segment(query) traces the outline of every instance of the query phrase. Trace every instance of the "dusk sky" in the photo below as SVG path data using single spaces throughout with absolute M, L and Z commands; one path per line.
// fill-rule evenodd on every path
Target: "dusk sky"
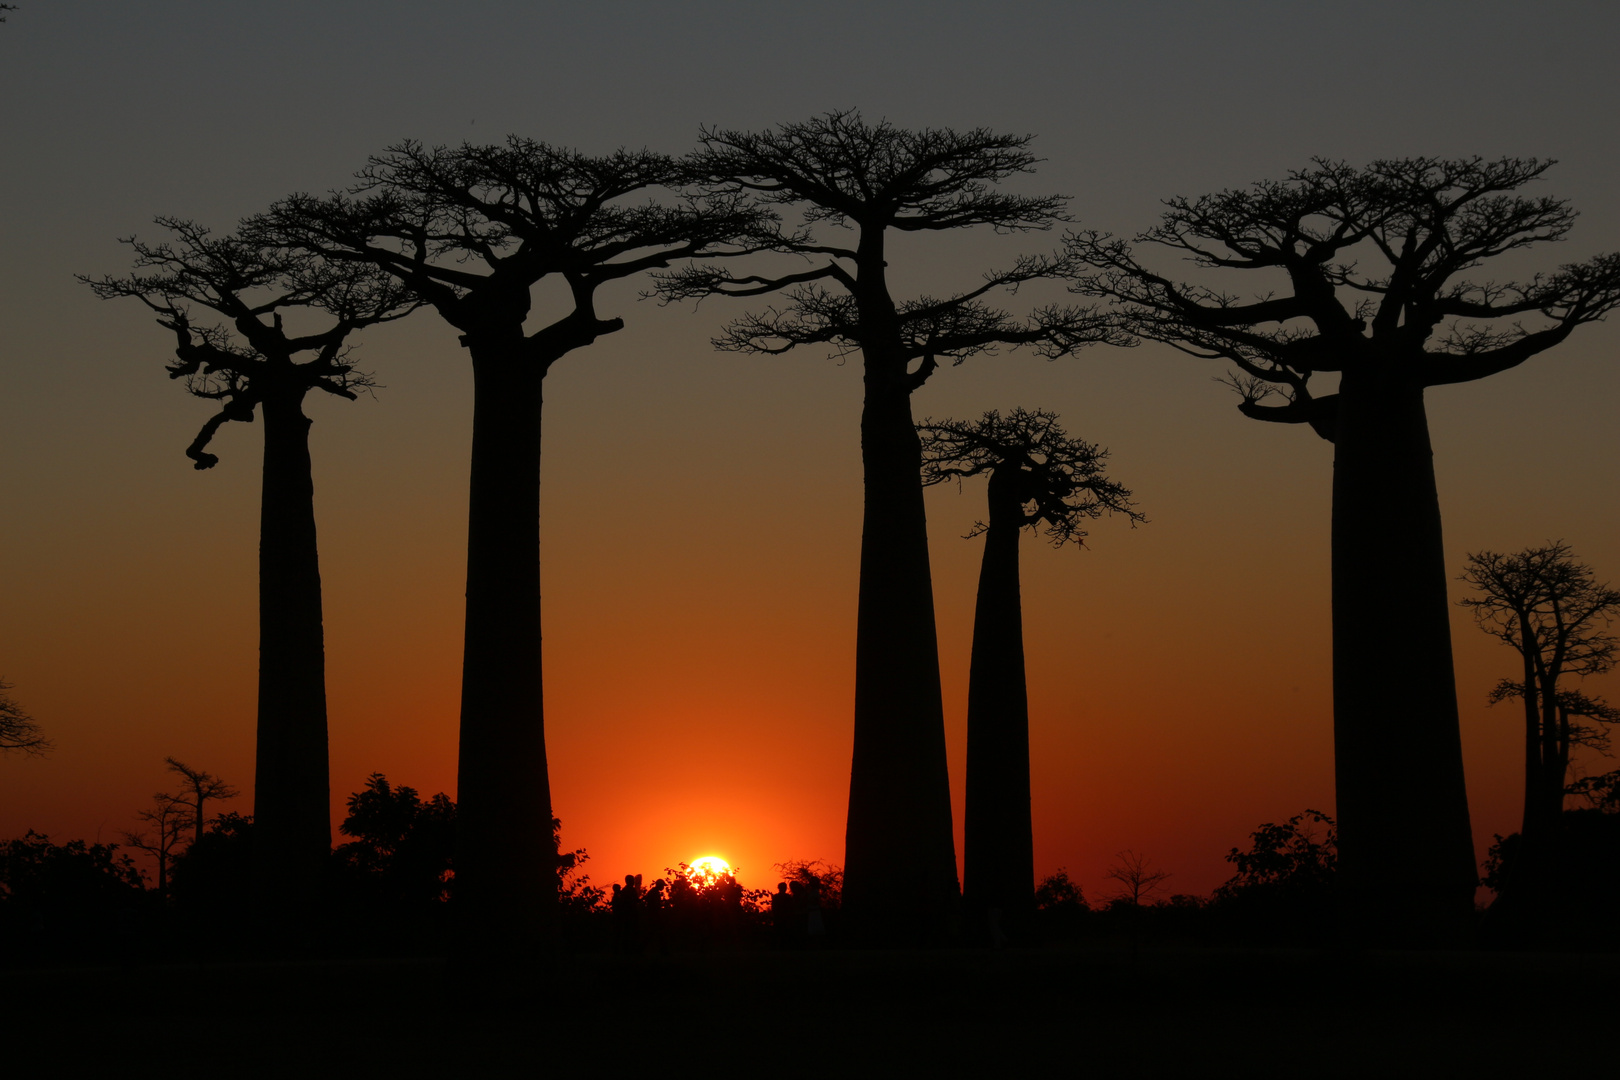
M 1316 158 L 1531 155 L 1560 161 L 1532 191 L 1569 198 L 1583 214 L 1571 238 L 1483 276 L 1528 273 L 1620 248 L 1620 85 L 1614 76 L 1620 7 L 1591 2 L 723 3 L 106 3 L 23 0 L 0 29 L 0 535 L 0 674 L 57 745 L 48 757 L 0 757 L 0 839 L 29 829 L 111 842 L 164 782 L 167 754 L 236 782 L 250 811 L 256 667 L 259 427 L 233 423 L 213 441 L 219 467 L 198 473 L 182 453 L 211 410 L 164 376 L 173 341 L 136 301 L 100 302 L 72 276 L 128 273 L 127 235 L 155 238 L 154 214 L 194 218 L 222 231 L 286 193 L 341 188 L 370 155 L 406 138 L 450 144 L 520 135 L 601 154 L 622 146 L 685 153 L 703 124 L 751 130 L 854 106 L 870 121 L 1032 133 L 1043 164 L 1014 190 L 1068 195 L 1077 222 L 1128 236 L 1154 222 L 1162 200 L 1282 177 Z M 860 365 L 809 352 L 772 359 L 714 353 L 708 340 L 747 300 L 660 309 L 634 280 L 604 291 L 598 309 L 627 328 L 561 360 L 546 380 L 543 518 L 546 717 L 554 809 L 597 882 L 720 853 L 756 888 L 786 859 L 842 860 L 852 720 L 857 559 L 861 522 Z M 1094 898 L 1116 851 L 1131 848 L 1173 873 L 1170 891 L 1205 893 L 1230 875 L 1220 856 L 1262 822 L 1332 805 L 1328 526 L 1332 447 L 1307 430 L 1244 420 L 1218 365 L 1152 346 L 1094 349 L 1054 362 L 1010 352 L 943 369 L 912 400 L 919 420 L 1037 406 L 1111 451 L 1111 475 L 1134 490 L 1148 524 L 1099 519 L 1082 551 L 1023 541 L 1037 874 L 1065 866 Z M 454 796 L 471 403 L 471 368 L 451 329 L 429 311 L 361 336 L 360 363 L 383 384 L 374 399 L 309 401 L 323 572 L 335 820 L 368 773 Z M 1471 552 L 1565 540 L 1607 581 L 1620 579 L 1614 468 L 1620 461 L 1620 323 L 1609 321 L 1490 381 L 1428 392 L 1450 576 Z M 1469 794 L 1478 853 L 1519 824 L 1523 720 L 1484 699 L 1515 658 L 1456 609 L 1453 624 Z M 927 494 L 956 827 L 960 840 L 967 666 L 981 540 L 960 539 L 984 513 L 983 482 Z M 905 240 L 889 256 L 897 292 L 973 288 L 982 272 L 1058 244 L 1056 233 Z M 1063 295 L 1056 288 L 1005 299 L 1012 311 Z M 1613 675 L 1585 689 L 1620 696 Z

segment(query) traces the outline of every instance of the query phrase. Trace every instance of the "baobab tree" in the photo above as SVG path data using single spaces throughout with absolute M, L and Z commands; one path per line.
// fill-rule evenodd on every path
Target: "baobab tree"
M 126 846 L 142 851 L 153 858 L 157 871 L 156 887 L 160 896 L 167 897 L 169 892 L 169 869 L 181 846 L 187 843 L 183 830 L 190 824 L 186 808 L 167 794 L 159 793 L 153 797 L 152 806 L 136 812 L 137 818 L 152 829 L 125 830 L 120 833 Z
M 1607 629 L 1620 612 L 1620 592 L 1598 582 L 1591 567 L 1575 558 L 1570 545 L 1559 541 L 1509 554 L 1485 551 L 1469 555 L 1462 579 L 1480 593 L 1459 602 L 1471 611 L 1479 628 L 1518 651 L 1522 665 L 1518 679 L 1502 679 L 1491 692 L 1490 701 L 1520 700 L 1524 717 L 1524 796 L 1521 835 L 1526 846 L 1538 845 L 1556 830 L 1565 799 L 1572 749 L 1580 745 L 1607 750 L 1607 731 L 1584 721 L 1606 724 L 1620 722 L 1620 709 L 1571 687 L 1565 681 L 1612 671 L 1620 641 Z
M 988 521 L 977 523 L 968 536 L 985 536 L 976 603 L 968 692 L 963 898 L 969 930 L 999 940 L 1004 931 L 1017 936 L 1032 918 L 1035 906 L 1028 711 L 1021 604 L 1020 539 L 1025 530 L 1043 529 L 1054 546 L 1083 545 L 1083 523 L 1110 511 L 1143 521 L 1131 503 L 1131 492 L 1103 474 L 1107 451 L 1066 434 L 1054 413 L 1017 408 L 1005 417 L 992 409 L 977 421 L 925 420 L 916 426 L 922 441 L 923 485 L 988 475 Z
M 206 814 L 206 805 L 211 801 L 225 801 L 240 795 L 237 789 L 212 773 L 191 767 L 173 757 L 167 757 L 164 762 L 167 769 L 183 781 L 181 793 L 158 796 L 185 809 L 193 831 L 193 842 L 202 838 Z
M 418 303 L 407 291 L 369 266 L 326 262 L 312 255 L 267 243 L 249 230 L 218 236 L 193 221 L 161 216 L 156 223 L 172 235 L 156 243 L 129 237 L 136 272 L 128 277 L 81 278 L 102 298 L 135 297 L 156 313 L 158 323 L 174 335 L 176 360 L 167 367 L 170 379 L 183 379 L 189 392 L 219 406 L 185 451 L 197 470 L 211 469 L 220 459 L 207 448 L 225 422 L 262 420 L 263 439 L 259 567 L 260 644 L 254 799 L 256 892 L 268 909 L 306 903 L 319 894 L 308 883 L 323 881 L 331 843 L 322 601 L 309 440 L 310 419 L 303 412 L 303 400 L 312 389 L 350 400 L 373 383 L 347 359 L 347 343 L 355 330 L 404 316 Z M 199 310 L 223 317 L 221 325 L 196 322 Z M 321 324 L 300 333 L 283 320 Z
M 737 274 L 713 264 L 691 266 L 660 277 L 660 291 L 667 301 L 716 295 L 751 297 L 781 292 L 785 302 L 731 322 L 715 343 L 718 349 L 774 355 L 809 345 L 861 356 L 866 391 L 861 421 L 864 498 L 856 645 L 855 718 L 846 845 L 845 921 L 856 937 L 894 941 L 948 935 L 956 927 L 959 899 L 948 787 L 936 634 L 918 445 L 910 401 L 945 359 L 955 363 L 1002 346 L 1029 346 L 1049 358 L 1112 335 L 1107 321 L 1080 307 L 1045 307 L 1021 319 L 984 302 L 987 295 L 1060 274 L 1065 264 L 1051 257 L 1025 256 L 954 296 L 895 300 L 888 286 L 888 243 L 892 233 L 927 233 L 981 226 L 1004 232 L 1042 230 L 1064 219 L 1064 197 L 1015 195 L 997 189 L 1002 180 L 1034 169 L 1029 136 L 943 129 L 906 130 L 844 111 L 755 133 L 705 128 L 696 161 L 712 192 L 802 209 L 803 227 L 778 232 L 774 248 L 807 258 L 810 266 L 781 274 Z
M 680 160 L 643 150 L 593 156 L 513 136 L 501 144 L 430 148 L 408 140 L 369 160 L 350 191 L 325 197 L 295 195 L 279 203 L 261 223 L 279 238 L 335 261 L 373 267 L 403 283 L 457 330 L 471 360 L 474 398 L 464 653 L 459 751 L 456 874 L 458 915 L 468 938 L 537 939 L 549 931 L 556 906 L 557 880 L 543 718 L 539 542 L 542 382 L 552 363 L 623 327 L 623 319 L 597 315 L 596 289 L 693 256 L 747 251 L 764 218 L 742 198 L 687 198 L 679 190 L 688 173 Z M 526 329 L 535 285 L 549 277 L 567 286 L 567 309 L 535 330 Z
M 1564 200 L 1516 193 L 1551 166 L 1547 161 L 1413 158 L 1379 161 L 1362 168 L 1321 160 L 1280 180 L 1168 203 L 1160 223 L 1136 238 L 1140 245 L 1164 247 L 1222 278 L 1248 271 L 1258 297 L 1249 301 L 1202 283 L 1180 283 L 1143 264 L 1128 242 L 1095 231 L 1071 234 L 1070 253 L 1090 268 L 1075 279 L 1077 292 L 1113 300 L 1137 334 L 1204 358 L 1230 361 L 1243 415 L 1257 420 L 1306 425 L 1333 444 L 1332 591 L 1335 762 L 1343 903 L 1361 929 L 1390 940 L 1456 935 L 1468 924 L 1476 875 L 1461 755 L 1439 508 L 1424 398 L 1430 388 L 1481 379 L 1511 368 L 1564 341 L 1579 325 L 1601 319 L 1620 302 L 1620 255 L 1603 255 L 1513 284 L 1472 275 L 1483 262 L 1568 235 L 1576 214 Z M 1318 393 L 1312 378 L 1337 377 L 1336 392 Z M 1409 839 L 1419 825 L 1430 841 L 1418 846 Z

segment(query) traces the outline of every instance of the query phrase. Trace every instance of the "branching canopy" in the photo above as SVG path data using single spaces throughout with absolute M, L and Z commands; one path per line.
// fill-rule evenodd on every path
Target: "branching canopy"
M 9 693 L 14 685 L 0 678 L 0 752 L 18 750 L 32 754 L 42 754 L 52 748 L 52 743 L 45 738 L 38 723 Z
M 1576 560 L 1569 544 L 1558 541 L 1510 555 L 1489 551 L 1471 554 L 1461 579 L 1478 590 L 1479 594 L 1459 601 L 1470 610 L 1481 629 L 1523 653 L 1528 650 L 1541 672 L 1551 669 L 1579 677 L 1606 673 L 1614 667 L 1619 639 L 1607 629 L 1620 612 L 1620 592 L 1596 581 L 1592 567 Z
M 205 449 L 220 426 L 231 420 L 252 422 L 256 408 L 269 393 L 317 389 L 352 400 L 375 381 L 348 361 L 347 337 L 360 328 L 402 317 L 421 303 L 390 277 L 367 265 L 334 263 L 294 249 L 265 242 L 251 227 L 220 237 L 190 220 L 159 216 L 155 221 L 173 237 L 153 244 L 132 236 L 124 241 L 135 254 L 135 273 L 127 277 L 80 278 L 102 298 L 136 297 L 157 314 L 158 323 L 176 335 L 176 360 L 167 367 L 171 379 L 184 379 L 192 395 L 222 403 L 186 451 L 199 470 L 213 467 L 219 459 Z M 293 309 L 313 309 L 332 317 L 329 326 L 313 334 L 292 334 L 284 327 L 283 314 Z M 196 323 L 193 312 L 199 308 L 225 317 L 224 324 Z M 313 352 L 313 359 L 297 362 L 295 356 Z
M 282 201 L 257 222 L 274 239 L 336 260 L 369 263 L 401 281 L 465 334 L 506 333 L 529 313 L 531 285 L 552 274 L 563 276 L 576 303 L 572 314 L 526 338 L 538 361 L 547 366 L 570 349 L 622 328 L 622 319 L 598 320 L 591 302 L 596 286 L 697 256 L 738 254 L 758 250 L 775 235 L 774 218 L 737 193 L 689 194 L 684 186 L 692 173 L 682 161 L 642 149 L 595 157 L 512 135 L 502 144 L 429 147 L 407 140 L 370 159 L 348 191 L 320 197 L 300 193 Z
M 1515 194 L 1554 164 L 1536 159 L 1412 158 L 1376 161 L 1361 169 L 1321 159 L 1287 178 L 1191 199 L 1170 199 L 1159 224 L 1137 237 L 1136 243 L 1168 247 L 1203 270 L 1262 270 L 1274 280 L 1276 290 L 1245 297 L 1165 277 L 1143 266 L 1129 242 L 1093 230 L 1067 236 L 1067 257 L 1086 268 L 1074 276 L 1074 292 L 1112 300 L 1133 333 L 1201 357 L 1226 359 L 1238 369 L 1231 381 L 1242 397 L 1240 411 L 1257 420 L 1311 424 L 1331 439 L 1334 415 L 1331 397 L 1313 398 L 1307 384 L 1314 373 L 1383 367 L 1422 387 L 1475 380 L 1511 368 L 1560 342 L 1580 324 L 1600 320 L 1620 303 L 1620 254 L 1605 254 L 1515 283 L 1469 276 L 1486 261 L 1528 246 L 1563 239 L 1576 216 L 1565 200 Z
M 917 425 L 923 448 L 923 482 L 925 486 L 1010 469 L 1020 473 L 1018 490 L 1023 516 L 1019 527 L 1037 528 L 1044 524 L 1054 547 L 1070 541 L 1083 544 L 1082 522 L 1100 517 L 1104 512 L 1124 514 L 1134 524 L 1147 519 L 1133 508 L 1132 492 L 1103 475 L 1107 450 L 1067 435 L 1052 412 L 1016 408 L 1006 417 L 991 409 L 978 422 L 926 419 Z M 980 521 L 968 536 L 977 535 L 989 527 Z
M 956 362 L 1001 346 L 1029 346 L 1052 358 L 1091 342 L 1133 343 L 1113 319 L 1083 307 L 1043 307 L 1022 320 L 982 301 L 991 291 L 1015 291 L 1026 282 L 1064 276 L 1071 264 L 1059 257 L 1023 256 L 1007 269 L 988 273 L 978 285 L 947 297 L 891 302 L 883 281 L 882 237 L 887 228 L 911 233 L 987 225 L 999 232 L 1043 230 L 1065 219 L 1063 197 L 1014 195 L 994 186 L 1011 175 L 1030 172 L 1038 161 L 1027 148 L 1032 137 L 943 129 L 904 130 L 883 121 L 871 125 L 850 109 L 756 133 L 705 128 L 694 165 L 715 197 L 748 197 L 801 210 L 798 228 L 778 228 L 769 247 L 805 258 L 805 269 L 773 275 L 736 273 L 717 265 L 695 265 L 657 276 L 658 293 L 666 302 L 718 295 L 745 297 L 782 292 L 787 301 L 731 323 L 715 344 L 720 349 L 778 354 L 802 345 L 825 345 L 839 355 L 879 345 L 897 363 L 923 362 L 911 376 L 913 390 L 947 357 Z M 836 244 L 822 235 L 824 224 L 856 231 L 851 240 Z

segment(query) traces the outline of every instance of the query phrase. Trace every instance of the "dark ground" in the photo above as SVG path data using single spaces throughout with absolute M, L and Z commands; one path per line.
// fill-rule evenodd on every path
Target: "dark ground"
M 1611 1067 L 1616 1045 L 1613 954 L 1364 953 L 1156 948 L 1097 943 L 1026 951 L 707 953 L 663 956 L 575 955 L 550 969 L 509 963 L 466 978 L 440 959 L 372 960 L 22 968 L 0 971 L 6 1077 L 71 1075 L 266 1076 L 475 1076 L 765 1071 L 776 1076 L 978 1073 L 1151 1076 L 1535 1076 Z

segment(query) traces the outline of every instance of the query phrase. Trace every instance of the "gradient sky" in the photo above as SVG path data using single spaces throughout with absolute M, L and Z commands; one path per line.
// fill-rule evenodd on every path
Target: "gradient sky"
M 97 302 L 71 275 L 127 272 L 125 237 L 165 212 L 224 228 L 287 192 L 340 187 L 367 156 L 400 139 L 494 141 L 511 132 L 590 151 L 691 148 L 700 123 L 752 129 L 849 106 L 896 123 L 1029 131 L 1045 164 L 1017 190 L 1068 193 L 1082 223 L 1128 235 L 1153 221 L 1162 199 L 1282 176 L 1312 158 L 1533 154 L 1561 161 L 1537 191 L 1568 197 L 1584 213 L 1570 241 L 1536 255 L 1542 268 L 1620 247 L 1620 91 L 1613 74 L 1620 8 L 1601 2 L 803 3 L 123 3 L 23 1 L 0 31 L 0 596 L 0 674 L 58 744 L 48 758 L 0 758 L 0 838 L 27 829 L 111 841 L 165 779 L 166 754 L 251 787 L 259 429 L 231 424 L 214 442 L 222 464 L 199 474 L 182 452 L 210 410 L 163 377 L 170 341 L 135 302 Z M 555 809 L 599 882 L 719 852 L 757 886 L 786 858 L 841 859 L 850 744 L 859 500 L 859 368 L 811 353 L 771 359 L 714 354 L 707 341 L 740 302 L 660 310 L 626 284 L 602 298 L 628 328 L 560 361 L 547 380 L 543 524 L 548 736 Z M 1104 444 L 1151 523 L 1097 522 L 1085 550 L 1052 551 L 1026 538 L 1024 592 L 1032 725 L 1037 872 L 1065 867 L 1096 897 L 1114 852 L 1131 847 L 1172 872 L 1171 890 L 1204 893 L 1228 876 L 1221 855 L 1261 822 L 1332 805 L 1328 579 L 1330 446 L 1304 430 L 1244 421 L 1211 365 L 1153 346 L 1049 362 L 1012 353 L 941 371 L 913 400 L 917 416 L 966 416 L 1021 405 L 1059 411 L 1071 432 Z M 427 313 L 366 335 L 362 358 L 385 386 L 374 400 L 311 402 L 326 619 L 335 807 L 375 769 L 427 793 L 454 790 L 470 408 L 470 368 L 451 331 Z M 1451 574 L 1468 553 L 1566 539 L 1608 579 L 1620 577 L 1613 470 L 1620 457 L 1620 322 L 1608 323 L 1506 375 L 1429 394 Z M 1520 768 L 1515 716 L 1483 701 L 1513 660 L 1457 610 L 1453 619 L 1470 797 L 1479 850 L 1517 824 Z M 953 789 L 960 833 L 966 671 L 980 542 L 959 539 L 982 512 L 982 485 L 928 494 Z M 891 260 L 898 287 L 941 292 L 1056 238 L 1039 235 L 900 244 Z

